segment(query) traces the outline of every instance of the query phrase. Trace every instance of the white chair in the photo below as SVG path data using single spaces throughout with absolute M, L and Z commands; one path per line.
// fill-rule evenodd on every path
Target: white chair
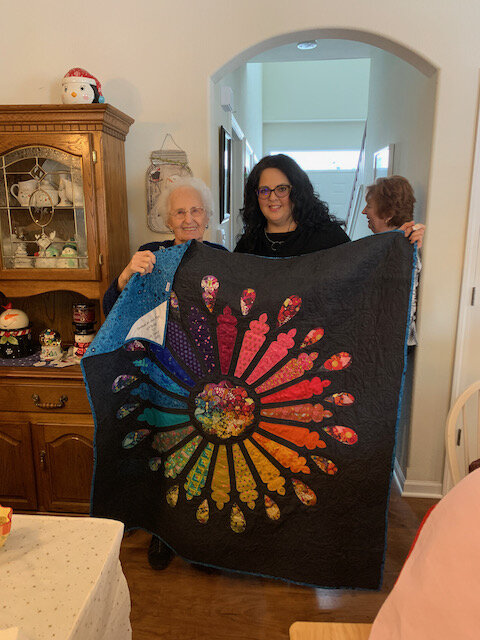
M 480 379 L 472 384 L 460 395 L 451 408 L 447 417 L 445 437 L 446 443 L 447 460 L 453 483 L 457 484 L 462 478 L 468 474 L 469 464 L 480 457 Z

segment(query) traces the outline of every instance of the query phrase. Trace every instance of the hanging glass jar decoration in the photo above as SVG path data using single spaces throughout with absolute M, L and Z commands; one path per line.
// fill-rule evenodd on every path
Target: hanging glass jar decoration
M 146 179 L 147 203 L 147 222 L 148 226 L 152 231 L 162 233 L 169 233 L 162 217 L 156 209 L 156 204 L 165 183 L 174 176 L 193 176 L 192 172 L 188 165 L 187 154 L 174 141 L 170 134 L 166 134 L 161 149 L 151 152 L 151 163 L 147 170 Z

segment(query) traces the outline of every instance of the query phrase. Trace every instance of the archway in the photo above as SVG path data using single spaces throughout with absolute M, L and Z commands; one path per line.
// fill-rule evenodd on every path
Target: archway
M 232 112 L 228 110 L 228 105 L 220 106 L 221 97 L 219 88 L 240 69 L 266 58 L 265 54 L 305 40 L 315 40 L 320 44 L 330 42 L 336 45 L 328 59 L 332 60 L 336 53 L 355 44 L 373 49 L 369 80 L 368 110 L 365 119 L 368 123 L 365 145 L 365 170 L 359 181 L 365 185 L 372 183 L 375 177 L 373 163 L 374 153 L 389 146 L 395 149 L 394 161 L 389 170 L 406 176 L 414 186 L 417 202 L 415 220 L 426 222 L 426 197 L 428 186 L 436 91 L 437 69 L 432 62 L 407 46 L 376 33 L 350 29 L 326 28 L 285 33 L 258 43 L 246 49 L 220 67 L 212 76 L 212 107 L 211 118 L 212 150 L 218 149 L 217 134 L 219 113 L 222 125 L 232 132 L 232 127 L 240 130 L 246 140 L 251 143 L 248 119 L 239 107 L 238 97 L 244 89 L 248 90 L 252 87 L 234 88 Z M 407 385 L 404 391 L 396 470 L 400 486 L 404 483 L 407 463 L 413 367 L 413 353 L 409 357 Z M 235 234 L 238 230 L 231 219 L 223 224 L 225 240 L 230 240 L 230 247 L 234 246 Z M 218 178 L 218 158 L 213 153 L 212 186 L 215 194 Z M 359 237 L 369 232 L 360 215 L 358 226 L 352 238 Z M 258 158 L 270 151 L 262 146 L 259 151 L 252 145 Z M 356 196 L 359 205 L 362 201 L 362 190 Z M 238 185 L 234 191 L 238 194 L 244 192 Z M 243 175 L 237 174 L 237 180 L 242 183 Z M 288 91 L 284 91 L 285 99 L 288 100 Z M 356 202 L 352 194 L 351 202 Z

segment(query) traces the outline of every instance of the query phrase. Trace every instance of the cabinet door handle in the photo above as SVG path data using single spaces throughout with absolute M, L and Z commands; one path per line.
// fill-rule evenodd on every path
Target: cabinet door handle
M 45 468 L 46 464 L 46 451 L 44 450 L 43 449 L 40 453 L 40 466 L 43 468 Z
M 32 398 L 34 403 L 36 407 L 49 410 L 52 409 L 56 409 L 63 408 L 68 400 L 68 398 L 66 395 L 62 395 L 57 403 L 41 403 L 39 395 L 33 393 Z

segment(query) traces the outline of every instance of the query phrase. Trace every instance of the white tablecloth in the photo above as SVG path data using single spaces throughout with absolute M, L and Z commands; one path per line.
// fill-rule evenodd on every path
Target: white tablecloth
M 116 521 L 96 518 L 14 515 L 11 533 L 0 553 L 0 639 L 7 628 L 18 627 L 18 636 L 30 640 L 131 640 L 129 590 L 119 562 L 119 552 L 123 531 L 123 524 Z

